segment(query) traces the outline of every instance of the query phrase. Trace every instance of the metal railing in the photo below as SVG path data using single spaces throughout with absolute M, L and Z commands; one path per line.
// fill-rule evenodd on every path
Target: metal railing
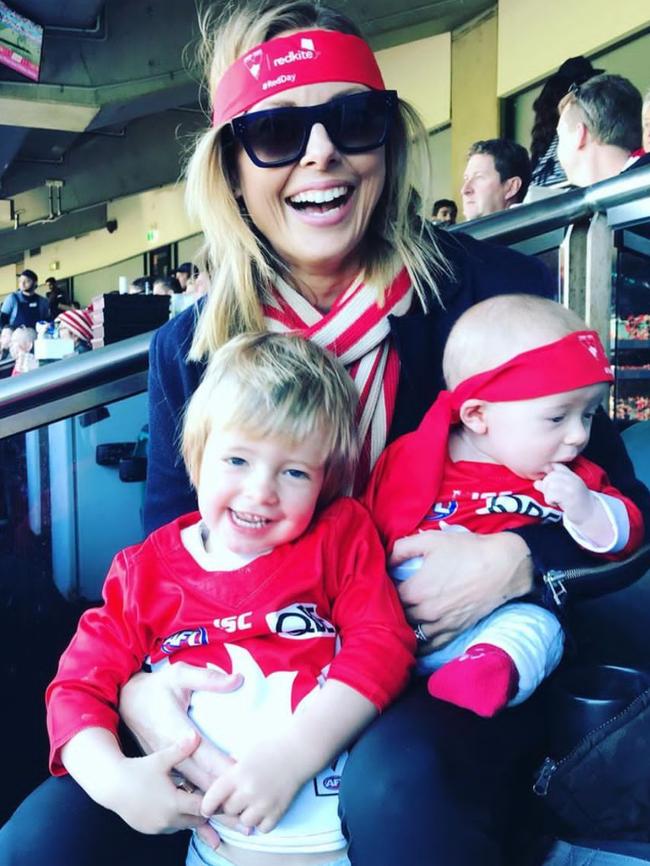
M 148 351 L 153 331 L 109 345 L 98 350 L 52 362 L 29 373 L 0 381 L 0 438 L 41 426 L 144 391 L 147 387 Z
M 18 377 L 0 381 L 0 438 L 43 425 L 146 390 L 147 385 L 148 349 L 152 332 L 122 341 L 92 352 L 59 361 Z M 568 191 L 546 199 L 455 226 L 448 231 L 467 233 L 478 239 L 488 239 L 513 244 L 592 217 L 633 201 L 650 198 L 650 166 L 630 171 L 587 188 Z M 604 330 L 608 297 L 599 290 L 590 294 L 588 285 L 585 298 L 574 304 L 568 296 L 563 299 L 582 314 L 600 330 Z M 607 267 L 601 276 L 603 284 L 610 280 Z M 599 242 L 590 246 L 599 249 L 603 247 L 602 236 Z M 577 285 L 583 282 L 581 278 L 573 281 Z M 591 235 L 598 225 L 590 227 Z

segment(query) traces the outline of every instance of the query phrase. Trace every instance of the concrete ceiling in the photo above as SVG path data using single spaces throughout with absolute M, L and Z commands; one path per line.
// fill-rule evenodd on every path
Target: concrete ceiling
M 172 182 L 178 178 L 183 144 L 205 123 L 197 70 L 188 70 L 188 58 L 193 56 L 197 41 L 196 0 L 8 0 L 9 7 L 44 27 L 40 78 L 37 84 L 0 65 L 0 199 L 11 199 L 18 216 L 18 231 L 7 216 L 8 206 L 0 207 L 0 265 L 19 260 L 24 250 L 79 233 L 80 222 L 88 231 L 101 226 L 107 201 Z M 457 28 L 492 5 L 495 0 L 351 0 L 337 4 L 356 20 L 376 50 Z M 46 181 L 64 181 L 53 208 Z

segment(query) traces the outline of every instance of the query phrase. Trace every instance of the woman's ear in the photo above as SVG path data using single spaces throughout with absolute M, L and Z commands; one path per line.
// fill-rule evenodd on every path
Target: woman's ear
M 488 432 L 487 415 L 487 405 L 486 401 L 475 399 L 470 399 L 463 402 L 459 413 L 462 424 L 474 433 L 478 435 L 483 435 Z

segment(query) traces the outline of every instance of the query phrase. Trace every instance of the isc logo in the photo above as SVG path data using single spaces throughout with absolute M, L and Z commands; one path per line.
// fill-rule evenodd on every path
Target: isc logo
M 214 619 L 213 623 L 216 628 L 221 629 L 229 633 L 233 633 L 237 631 L 247 630 L 252 628 L 252 624 L 248 621 L 252 615 L 252 611 L 247 612 L 239 615 L 228 616 Z
M 286 638 L 303 639 L 317 637 L 331 637 L 335 635 L 335 628 L 326 620 L 320 617 L 316 612 L 316 605 L 312 603 L 298 603 L 289 606 L 277 612 L 273 612 L 266 615 L 267 624 L 270 630 Z

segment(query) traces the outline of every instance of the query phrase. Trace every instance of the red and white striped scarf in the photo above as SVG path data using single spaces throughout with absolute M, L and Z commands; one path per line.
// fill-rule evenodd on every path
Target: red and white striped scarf
M 407 269 L 402 269 L 385 292 L 384 306 L 378 306 L 376 289 L 363 283 L 355 283 L 340 296 L 328 312 L 322 313 L 287 283 L 278 279 L 274 287 L 273 296 L 264 303 L 264 313 L 268 329 L 275 332 L 298 332 L 335 354 L 348 371 L 356 386 L 359 397 L 357 417 L 361 446 L 361 456 L 354 483 L 354 491 L 359 492 L 365 485 L 372 467 L 384 449 L 394 409 L 399 375 L 399 357 L 389 338 L 388 315 L 402 316 L 410 308 L 413 291 Z

